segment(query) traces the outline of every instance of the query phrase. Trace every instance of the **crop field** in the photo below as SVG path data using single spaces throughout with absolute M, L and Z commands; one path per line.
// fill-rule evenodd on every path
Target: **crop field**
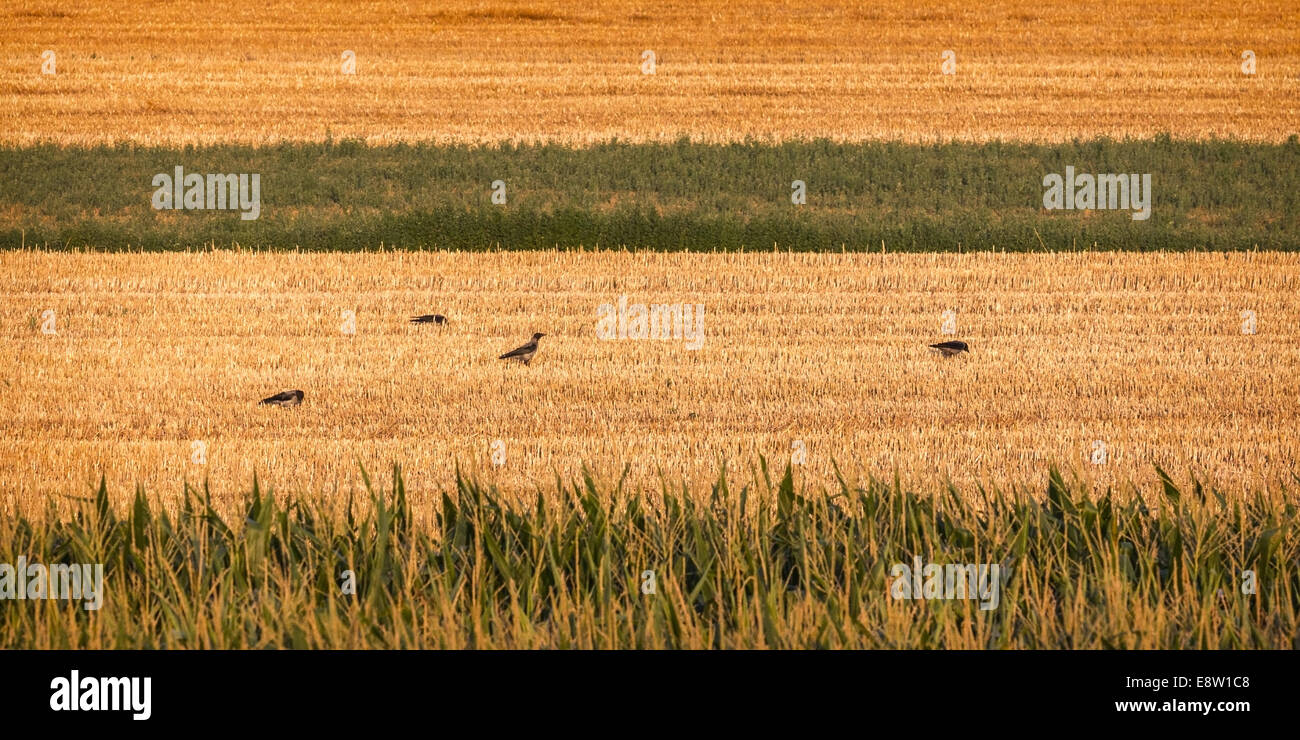
M 1183 139 L 1224 137 L 1277 142 L 1296 132 L 1300 111 L 1300 21 L 1290 0 L 1258 2 L 1138 0 L 1119 10 L 1104 0 L 1052 4 L 1026 0 L 991 3 L 938 2 L 921 7 L 885 2 L 816 2 L 645 3 L 471 2 L 414 10 L 404 2 L 277 2 L 237 8 L 201 2 L 119 4 L 17 0 L 0 11 L 7 32 L 0 39 L 0 142 L 86 145 L 127 141 L 150 145 L 243 143 L 360 138 L 372 143 L 530 141 L 588 144 L 613 139 L 671 141 L 682 135 L 710 141 L 828 137 L 833 139 L 1065 141 L 1099 136 L 1148 138 L 1164 132 Z M 44 52 L 54 52 L 54 75 L 41 74 Z M 654 52 L 654 74 L 645 74 L 645 51 Z M 1254 53 L 1253 74 L 1243 69 L 1246 51 Z M 952 74 L 943 74 L 946 51 L 951 51 Z M 342 73 L 350 50 L 355 74 Z
M 14 0 L 0 9 L 0 649 L 520 648 L 1297 649 L 1300 617 L 1300 16 L 1293 1 L 871 2 L 344 2 L 232 4 Z M 1115 676 L 1070 679 L 1108 692 Z
M 201 246 L 343 252 L 384 248 L 455 250 L 594 248 L 674 250 L 889 251 L 1173 251 L 1300 250 L 1300 188 L 1286 186 L 1300 180 L 1300 134 L 1280 143 L 1154 140 L 1120 142 L 1102 139 L 1043 145 L 1000 142 L 929 145 L 871 142 L 792 141 L 780 143 L 611 143 L 585 148 L 545 145 L 440 146 L 420 145 L 367 146 L 357 141 L 250 146 L 174 147 L 0 147 L 0 248 L 180 251 Z M 258 177 L 256 211 L 218 208 L 162 209 L 155 204 L 157 176 L 174 177 L 177 166 L 184 173 L 240 173 Z M 1128 187 L 1128 204 L 1107 197 L 1078 210 L 1045 209 L 1044 177 L 1073 171 L 1080 173 L 1122 173 L 1130 179 L 1149 176 L 1149 187 Z
M 1177 475 L 1195 473 L 1229 491 L 1250 491 L 1288 480 L 1300 455 L 1300 343 L 1297 334 L 1300 257 L 1281 254 L 717 254 L 589 252 L 316 254 L 209 252 L 157 254 L 28 253 L 0 253 L 1 366 L 0 511 L 41 510 L 53 494 L 86 494 L 106 475 L 112 490 L 125 497 L 138 485 L 173 499 L 184 481 L 209 483 L 218 504 L 240 498 L 256 474 L 263 487 L 323 494 L 337 503 L 360 486 L 360 464 L 378 475 L 400 462 L 414 501 L 428 504 L 459 467 L 518 495 L 574 478 L 586 463 L 599 480 L 642 488 L 711 482 L 725 463 L 748 473 L 760 454 L 776 462 L 796 459 L 810 483 L 832 484 L 834 462 L 851 475 L 901 476 L 905 482 L 1039 486 L 1046 466 L 1055 464 L 1101 486 L 1154 480 L 1153 463 Z M 694 310 L 668 338 L 600 337 L 601 306 L 683 304 Z M 496 357 L 545 331 L 538 356 L 526 367 Z M 293 408 L 258 407 L 257 400 L 284 389 L 304 390 L 304 405 Z M 955 337 L 970 342 L 970 353 L 943 359 L 926 345 Z M 450 318 L 446 325 L 411 325 L 409 316 L 437 312 Z
M 437 511 L 420 518 L 399 474 L 388 489 L 360 491 L 357 510 L 340 516 L 318 497 L 274 496 L 250 486 L 236 511 L 222 516 L 203 492 L 186 489 L 180 506 L 164 508 L 144 492 L 115 507 L 105 486 L 46 522 L 19 518 L 0 532 L 0 553 L 27 553 L 37 562 L 103 562 L 103 584 L 90 611 L 75 603 L 44 602 L 0 611 L 0 647 L 121 649 L 404 648 L 616 648 L 1296 649 L 1300 618 L 1300 579 L 1291 565 L 1300 554 L 1294 486 L 1260 490 L 1231 502 L 1215 488 L 1157 480 L 1151 505 L 1044 472 L 1038 499 L 975 491 L 915 491 L 877 480 L 809 487 L 786 466 L 784 475 L 763 468 L 742 484 L 721 476 L 694 491 L 666 488 L 654 499 L 588 480 L 553 486 L 545 498 L 521 507 L 495 488 L 459 476 L 447 479 Z M 952 574 L 929 596 L 898 569 L 921 554 L 932 563 L 987 563 L 984 569 Z

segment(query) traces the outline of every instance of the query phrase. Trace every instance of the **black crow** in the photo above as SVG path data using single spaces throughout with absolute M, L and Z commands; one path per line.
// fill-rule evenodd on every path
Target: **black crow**
M 502 355 L 497 359 L 517 359 L 528 365 L 538 349 L 538 340 L 546 334 L 542 333 L 535 333 L 530 342 L 524 345 Z
M 444 324 L 448 321 L 446 317 L 440 314 L 430 314 L 428 315 L 424 315 L 411 317 L 410 323 L 414 323 L 421 324 L 425 323 Z
M 966 342 L 957 340 L 953 340 L 936 344 L 928 345 L 932 348 L 939 350 L 944 357 L 954 356 L 962 352 L 969 352 L 969 348 Z
M 300 404 L 304 397 L 304 392 L 300 390 L 287 390 L 261 400 L 258 405 L 275 405 L 285 407 L 295 406 Z

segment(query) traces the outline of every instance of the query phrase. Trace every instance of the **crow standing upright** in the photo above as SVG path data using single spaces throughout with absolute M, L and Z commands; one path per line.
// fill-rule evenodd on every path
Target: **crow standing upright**
M 444 315 L 438 314 L 427 314 L 429 315 L 412 316 L 409 323 L 414 323 L 421 324 L 425 323 L 444 324 L 448 321 Z
M 304 392 L 300 390 L 286 390 L 264 399 L 260 401 L 258 405 L 275 405 L 283 407 L 289 407 L 299 405 L 302 401 L 304 397 Z
M 966 342 L 958 340 L 955 340 L 929 345 L 931 348 L 939 350 L 944 357 L 951 357 L 963 352 L 969 353 L 969 348 Z
M 535 333 L 530 342 L 524 345 L 502 355 L 497 359 L 517 359 L 528 365 L 538 349 L 539 339 L 546 335 L 543 333 Z

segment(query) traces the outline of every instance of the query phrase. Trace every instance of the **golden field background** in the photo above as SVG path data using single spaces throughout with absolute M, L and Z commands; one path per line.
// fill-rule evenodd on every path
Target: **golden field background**
M 642 3 L 476 2 L 413 4 L 387 1 L 252 4 L 59 2 L 19 0 L 0 9 L 0 142 L 200 144 L 359 137 L 371 142 L 545 140 L 576 144 L 607 140 L 790 138 L 1055 141 L 1102 136 L 1228 137 L 1278 141 L 1300 130 L 1300 16 L 1292 0 L 1247 3 L 1146 0 L 1131 3 L 1010 1 L 993 3 L 699 2 Z M 649 48 L 658 56 L 657 74 L 640 74 L 641 53 Z M 1240 54 L 1248 48 L 1257 54 L 1257 75 L 1243 75 Z M 41 53 L 56 51 L 57 75 L 40 75 Z M 340 74 L 342 51 L 356 52 L 357 75 Z M 956 52 L 956 75 L 939 73 L 943 50 Z
M 310 254 L 280 253 L 61 254 L 29 251 L 0 253 L 0 513 L 43 508 L 46 494 L 86 494 L 104 472 L 115 496 L 127 496 L 137 482 L 164 496 L 179 494 L 182 480 L 210 479 L 218 501 L 233 502 L 254 478 L 297 492 L 341 493 L 360 487 L 359 461 L 381 482 L 400 461 L 415 502 L 437 494 L 456 465 L 515 491 L 553 490 L 554 474 L 577 475 L 584 460 L 604 479 L 616 478 L 627 462 L 631 483 L 657 487 L 660 469 L 671 483 L 709 484 L 724 457 L 742 480 L 760 453 L 782 468 L 798 439 L 808 447 L 805 475 L 832 482 L 832 458 L 849 474 L 903 475 L 903 480 L 1042 484 L 1049 463 L 1057 463 L 1101 484 L 1154 480 L 1153 461 L 1180 478 L 1197 471 L 1236 491 L 1291 478 L 1300 452 L 1299 256 L 1283 254 L 718 254 L 591 252 Z M 691 302 L 705 305 L 705 344 L 692 352 L 676 341 L 596 339 L 597 307 L 624 294 L 633 302 Z M 970 355 L 945 360 L 931 353 L 945 310 L 956 311 L 957 336 L 971 342 Z M 536 331 L 549 332 L 530 368 L 495 359 Z M 258 399 L 287 387 L 305 390 L 305 405 L 291 410 L 256 406 Z M 452 318 L 445 328 L 409 325 L 409 315 L 437 311 Z M 1089 465 L 1092 441 L 1109 445 L 1108 465 Z M 1242 335 L 1242 310 L 1256 311 L 1258 334 Z M 207 442 L 207 465 L 191 463 L 193 440 Z M 357 334 L 342 333 L 343 310 L 356 310 Z M 492 468 L 490 444 L 505 444 L 506 465 Z M 42 335 L 40 315 L 54 310 L 57 334 Z

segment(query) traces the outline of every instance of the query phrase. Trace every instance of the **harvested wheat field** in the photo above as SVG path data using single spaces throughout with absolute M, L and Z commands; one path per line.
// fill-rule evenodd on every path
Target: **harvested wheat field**
M 115 3 L 18 0 L 0 12 L 7 31 L 0 41 L 0 142 L 82 144 L 125 141 L 151 145 L 250 143 L 356 137 L 370 142 L 543 140 L 579 144 L 616 138 L 635 141 L 691 138 L 714 141 L 829 137 L 839 139 L 1067 141 L 1078 136 L 1216 138 L 1279 141 L 1300 130 L 1300 16 L 1290 0 L 1251 3 L 1144 0 L 1119 6 L 1106 2 L 936 3 L 924 8 L 895 3 L 655 3 L 465 2 L 447 8 L 412 10 L 407 3 L 269 3 L 237 8 L 208 3 Z
M 1178 477 L 1196 473 L 1238 491 L 1290 480 L 1300 455 L 1299 256 L 1283 254 L 719 254 L 591 252 L 306 254 L 237 252 L 84 254 L 29 252 L 0 253 L 0 383 L 0 511 L 42 509 L 50 494 L 88 495 L 103 473 L 118 496 L 141 484 L 163 497 L 208 478 L 218 502 L 240 497 L 254 477 L 278 489 L 326 494 L 335 501 L 360 488 L 359 462 L 383 481 L 400 462 L 415 502 L 437 494 L 456 467 L 513 491 L 554 490 L 555 475 L 578 476 L 585 461 L 603 481 L 616 481 L 626 464 L 629 483 L 658 489 L 660 478 L 709 487 L 724 460 L 746 473 L 760 453 L 780 467 L 793 457 L 809 483 L 834 485 L 833 460 L 849 474 L 901 475 L 904 481 L 1040 485 L 1050 463 L 1100 484 L 1153 481 L 1156 462 Z M 640 339 L 598 339 L 601 304 L 617 305 L 702 304 L 702 338 Z M 496 359 L 536 332 L 548 333 L 530 366 Z M 284 389 L 302 389 L 306 400 L 297 408 L 258 406 L 258 400 Z M 926 345 L 957 337 L 970 343 L 970 353 L 942 359 Z M 410 324 L 411 315 L 437 312 L 450 318 L 446 326 Z

